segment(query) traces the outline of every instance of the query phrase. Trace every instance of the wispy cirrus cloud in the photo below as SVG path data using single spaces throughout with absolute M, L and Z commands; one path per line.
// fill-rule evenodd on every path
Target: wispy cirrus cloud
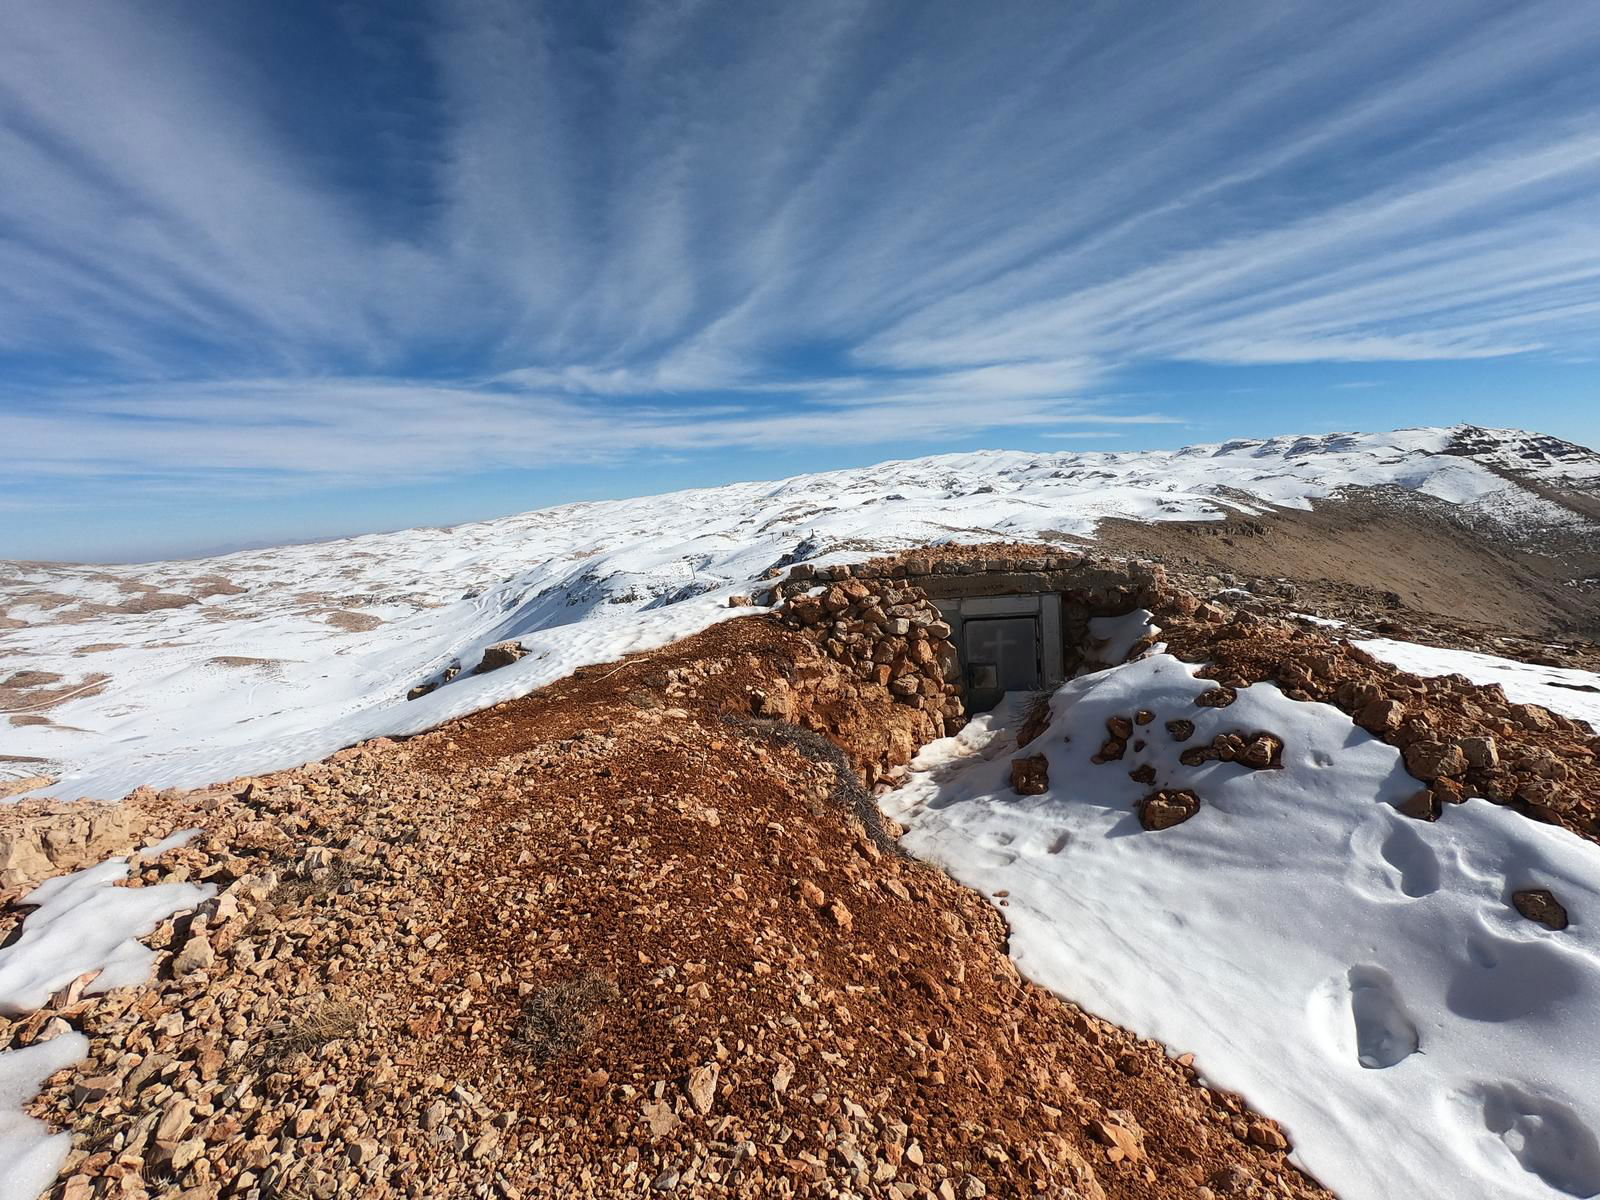
M 0 420 L 12 449 L 8 464 L 18 476 L 60 480 L 108 477 L 140 480 L 142 486 L 193 490 L 199 480 L 238 489 L 280 490 L 288 479 L 319 486 L 438 479 L 466 473 L 577 463 L 614 463 L 638 456 L 926 441 L 963 434 L 973 427 L 970 388 L 936 376 L 900 390 L 839 383 L 804 404 L 773 405 L 770 393 L 682 402 L 632 400 L 601 405 L 584 396 L 552 396 L 492 383 L 442 385 L 374 378 L 85 387 L 58 392 L 50 406 L 12 412 Z M 1111 411 L 1106 404 L 1035 395 L 1021 388 L 1015 394 L 991 393 L 981 420 L 984 427 L 1036 432 L 1072 429 L 1077 437 L 1111 436 L 1103 428 L 1161 424 L 1173 419 L 1152 411 Z
M 356 4 L 288 10 L 19 0 L 0 15 L 0 415 L 21 472 L 174 482 L 251 471 L 311 483 L 464 472 L 556 454 L 578 458 L 944 438 L 977 429 L 1040 432 L 1162 420 L 1167 414 L 1092 397 L 1122 368 L 1164 359 L 1230 364 L 1417 361 L 1595 353 L 1600 272 L 1600 9 L 1554 0 L 1524 4 L 1261 4 L 1094 7 L 824 1 L 757 8 L 719 2 L 557 7 L 503 0 L 435 0 L 404 16 Z

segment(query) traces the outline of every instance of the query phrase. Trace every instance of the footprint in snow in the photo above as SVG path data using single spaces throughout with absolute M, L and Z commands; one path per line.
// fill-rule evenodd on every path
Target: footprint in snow
M 1516 1083 L 1481 1083 L 1450 1095 L 1445 1102 L 1452 1118 L 1468 1126 L 1482 1129 L 1476 1143 L 1487 1164 L 1500 1169 L 1512 1167 L 1536 1176 L 1554 1190 L 1575 1197 L 1591 1197 L 1600 1192 L 1600 1141 L 1569 1104 Z
M 1362 896 L 1379 901 L 1399 901 L 1427 897 L 1440 889 L 1442 872 L 1438 854 L 1409 819 L 1376 808 L 1353 832 L 1349 841 L 1352 885 Z
M 1382 857 L 1396 873 L 1401 891 L 1409 897 L 1418 898 L 1431 894 L 1440 888 L 1441 875 L 1438 855 L 1408 819 L 1404 822 L 1392 818 L 1393 828 L 1381 847 Z
M 1396 1065 L 1419 1049 L 1420 1039 L 1416 1026 L 1399 997 L 1392 976 L 1381 968 L 1364 965 L 1351 968 L 1348 977 L 1350 992 L 1350 1012 L 1355 1027 L 1357 1059 L 1367 1069 L 1386 1069 Z
M 1307 1019 L 1311 1036 L 1332 1058 L 1347 1063 L 1353 1059 L 1366 1069 L 1379 1070 L 1395 1066 L 1420 1048 L 1420 1036 L 1389 972 L 1374 965 L 1361 964 L 1351 968 L 1344 974 L 1327 980 L 1308 998 Z
M 1485 931 L 1468 937 L 1465 962 L 1458 967 L 1446 992 L 1446 1005 L 1453 1013 L 1471 1020 L 1498 1023 L 1529 1017 L 1553 1007 L 1582 990 L 1585 983 L 1579 968 L 1568 953 L 1543 941 L 1500 938 Z

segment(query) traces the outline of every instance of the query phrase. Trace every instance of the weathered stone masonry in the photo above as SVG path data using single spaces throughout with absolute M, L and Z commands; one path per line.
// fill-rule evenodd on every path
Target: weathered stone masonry
M 884 684 L 902 701 L 923 707 L 945 732 L 952 732 L 967 716 L 968 683 L 961 647 L 962 621 L 1011 610 L 1002 606 L 1013 603 L 1041 628 L 1038 686 L 1054 686 L 1095 661 L 1089 622 L 1096 617 L 1121 615 L 1171 602 L 1161 567 L 1136 561 L 1013 548 L 999 554 L 986 547 L 963 547 L 945 555 L 919 551 L 857 564 L 822 566 L 798 563 L 774 586 L 756 596 L 757 603 L 777 604 L 779 615 L 792 626 L 814 633 L 833 657 L 849 666 L 860 678 Z

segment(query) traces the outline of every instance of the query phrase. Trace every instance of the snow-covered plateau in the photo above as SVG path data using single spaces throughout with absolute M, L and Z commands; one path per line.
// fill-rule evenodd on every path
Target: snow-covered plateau
M 1135 453 L 966 453 L 634 500 L 577 504 L 446 529 L 420 529 L 187 561 L 97 568 L 10 563 L 0 575 L 0 653 L 13 671 L 53 680 L 48 687 L 12 693 L 0 729 L 1 766 L 16 776 L 55 777 L 57 795 L 114 798 L 139 785 L 190 787 L 303 763 L 365 738 L 414 732 L 532 690 L 583 666 L 666 643 L 749 609 L 729 606 L 774 565 L 804 558 L 833 563 L 918 544 L 1092 537 L 1100 519 L 1191 520 L 1309 503 L 1354 487 L 1404 488 L 1509 527 L 1559 529 L 1579 518 L 1507 474 L 1553 486 L 1592 487 L 1600 478 L 1600 456 L 1529 432 L 1457 428 L 1279 438 Z M 531 651 L 516 664 L 486 675 L 471 674 L 486 645 L 517 638 Z M 407 689 L 444 672 L 461 663 L 461 676 L 426 697 L 407 703 Z

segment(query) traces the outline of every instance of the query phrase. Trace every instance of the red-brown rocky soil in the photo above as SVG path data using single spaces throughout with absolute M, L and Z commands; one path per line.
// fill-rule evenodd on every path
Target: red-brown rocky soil
M 596 668 L 404 742 L 372 741 L 297 770 L 191 793 L 137 793 L 115 813 L 28 802 L 0 812 L 1 934 L 25 915 L 16 903 L 32 883 L 180 827 L 201 826 L 200 838 L 139 867 L 135 882 L 212 881 L 221 895 L 145 940 L 163 952 L 156 982 L 95 997 L 69 987 L 46 1010 L 0 1025 L 0 1046 L 21 1046 L 75 1027 L 91 1037 L 93 1060 L 54 1078 L 31 1111 L 74 1133 L 74 1151 L 51 1197 L 92 1197 L 575 1196 L 1187 1197 L 1328 1195 L 1287 1161 L 1288 1141 L 1271 1121 L 1203 1083 L 1204 1064 L 1116 1028 L 1019 978 L 1006 954 L 1005 896 L 982 897 L 902 855 L 864 785 L 896 777 L 917 746 L 960 722 L 944 626 L 915 585 L 926 556 L 911 553 L 824 577 L 801 571 L 779 616 L 738 618 L 662 650 Z M 1214 703 L 1268 680 L 1294 699 L 1327 701 L 1400 749 L 1419 785 L 1411 816 L 1448 821 L 1451 803 L 1477 794 L 1600 841 L 1600 740 L 1586 726 L 1455 677 L 1422 680 L 1292 618 L 1304 598 L 1239 592 L 1200 602 L 1204 576 L 1138 567 L 1118 602 L 1150 603 L 1170 648 L 1217 681 Z M 1040 570 L 1063 570 L 1060 546 L 949 548 L 952 571 L 1037 555 Z M 1261 736 L 1195 749 L 1272 769 L 1282 744 Z M 1565 922 L 1557 897 L 1526 892 L 1516 902 L 1531 921 Z M 1150 820 L 1182 820 L 1190 794 L 1155 794 Z M 1037 787 L 1020 758 L 1019 791 Z
M 68 988 L 50 1010 L 0 1025 L 2 1044 L 21 1045 L 71 1026 L 91 1036 L 93 1060 L 54 1078 L 32 1111 L 74 1132 L 74 1152 L 52 1197 L 800 1196 L 1307 1197 L 1327 1194 L 1288 1163 L 1284 1135 L 1232 1096 L 1206 1088 L 1193 1065 L 1019 979 L 1007 957 L 1002 897 L 983 898 L 899 854 L 860 783 L 908 756 L 930 719 L 924 709 L 830 657 L 815 638 L 766 618 L 744 618 L 619 665 L 597 668 L 404 743 L 372 742 L 295 771 L 189 794 L 135 795 L 130 825 L 156 831 L 200 824 L 202 836 L 141 869 L 137 882 L 194 878 L 218 884 L 220 897 L 146 939 L 164 951 L 157 982 L 92 998 Z M 38 816 L 24 804 L 7 822 Z

